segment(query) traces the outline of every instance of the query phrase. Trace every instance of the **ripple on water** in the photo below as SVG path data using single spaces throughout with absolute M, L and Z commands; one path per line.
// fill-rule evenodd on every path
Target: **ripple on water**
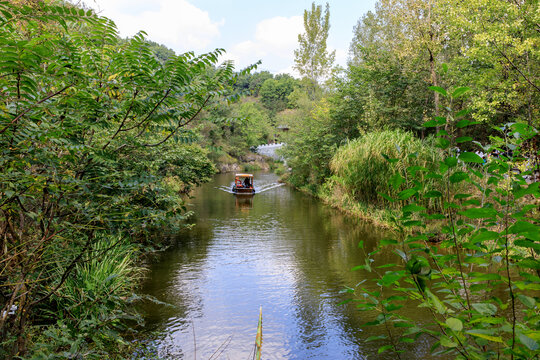
M 368 246 L 377 240 L 378 232 L 370 227 L 360 228 L 337 213 L 305 195 L 283 186 L 273 187 L 277 177 L 267 174 L 256 174 L 256 187 L 267 190 L 257 193 L 244 207 L 229 193 L 231 174 L 217 176 L 214 183 L 202 187 L 196 191 L 192 209 L 196 214 L 196 224 L 192 231 L 183 236 L 189 239 L 164 254 L 163 259 L 151 272 L 146 289 L 160 300 L 174 304 L 175 308 L 164 310 L 158 307 L 148 309 L 149 317 L 160 331 L 159 348 L 176 351 L 183 359 L 192 359 L 195 353 L 194 334 L 197 358 L 208 359 L 217 351 L 224 350 L 219 359 L 247 359 L 253 348 L 260 305 L 263 309 L 263 359 L 363 359 L 365 354 L 376 354 L 379 343 L 365 343 L 367 336 L 380 335 L 375 330 L 361 327 L 373 314 L 359 313 L 352 307 L 337 305 L 345 298 L 338 292 L 343 286 L 356 284 L 367 274 L 349 271 L 353 266 L 364 263 L 363 255 L 358 251 L 357 242 L 362 239 Z M 409 348 L 410 358 L 424 359 L 430 344 L 421 339 Z M 393 359 L 392 355 L 381 354 L 378 359 Z

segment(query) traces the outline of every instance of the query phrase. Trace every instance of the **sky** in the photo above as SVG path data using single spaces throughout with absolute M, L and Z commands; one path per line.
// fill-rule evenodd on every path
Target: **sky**
M 130 37 L 142 30 L 146 32 L 150 40 L 166 45 L 177 53 L 192 51 L 199 54 L 222 48 L 227 51 L 222 60 L 234 60 L 236 69 L 241 69 L 261 59 L 262 63 L 256 71 L 267 70 L 275 74 L 282 73 L 294 74 L 294 51 L 298 46 L 298 34 L 303 32 L 303 11 L 311 8 L 312 1 L 302 0 L 129 0 L 85 0 L 86 4 L 115 22 L 122 37 Z M 330 0 L 330 29 L 327 43 L 329 50 L 336 50 L 336 63 L 345 66 L 354 26 L 367 11 L 374 10 L 376 0 Z M 324 5 L 323 1 L 314 3 Z

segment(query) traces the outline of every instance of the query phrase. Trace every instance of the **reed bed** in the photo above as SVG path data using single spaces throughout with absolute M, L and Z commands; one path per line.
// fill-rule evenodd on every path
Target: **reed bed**
M 412 133 L 395 130 L 387 130 L 379 132 L 371 132 L 351 141 L 339 148 L 331 161 L 330 166 L 334 176 L 330 178 L 325 187 L 326 191 L 335 192 L 342 195 L 346 194 L 349 199 L 380 208 L 391 209 L 399 209 L 404 203 L 397 201 L 393 202 L 386 199 L 379 194 L 384 194 L 397 200 L 399 193 L 405 189 L 416 187 L 419 194 L 429 190 L 439 189 L 443 186 L 438 179 L 424 179 L 421 173 L 435 168 L 442 159 L 442 151 L 434 146 L 430 140 L 422 140 L 415 137 Z M 432 199 L 426 199 L 424 204 L 428 209 L 439 210 L 440 202 Z M 416 181 L 413 172 L 420 176 L 420 181 Z

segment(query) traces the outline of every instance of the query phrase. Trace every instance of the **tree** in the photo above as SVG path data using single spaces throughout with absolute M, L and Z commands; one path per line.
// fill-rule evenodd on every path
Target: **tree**
M 214 171 L 203 150 L 183 145 L 196 137 L 191 128 L 203 110 L 227 95 L 235 76 L 231 62 L 216 66 L 222 49 L 198 56 L 187 53 L 159 60 L 142 32 L 125 41 L 121 40 L 112 21 L 69 4 L 53 5 L 41 1 L 21 6 L 0 0 L 0 173 L 0 314 L 13 314 L 0 316 L 0 358 L 24 357 L 36 341 L 34 334 L 40 333 L 51 352 L 70 349 L 70 357 L 116 358 L 102 353 L 105 345 L 123 343 L 117 331 L 119 327 L 118 307 L 102 312 L 115 318 L 109 319 L 80 316 L 73 311 L 80 307 L 108 306 L 118 298 L 114 288 L 105 299 L 94 293 L 71 306 L 62 306 L 66 285 L 75 280 L 83 262 L 107 251 L 98 251 L 98 238 L 108 243 L 101 249 L 112 249 L 123 240 L 137 242 L 136 237 L 158 227 L 177 223 L 186 217 L 187 210 L 173 187 L 183 191 L 209 176 Z M 37 323 L 46 324 L 39 331 L 31 328 Z
M 273 112 L 278 112 L 287 108 L 288 102 L 288 96 L 294 91 L 296 84 L 295 79 L 288 75 L 284 74 L 279 74 L 275 78 L 267 79 L 262 85 L 259 93 L 260 95 L 262 104 L 268 109 Z
M 323 18 L 322 13 L 322 5 L 316 5 L 313 1 L 311 11 L 304 10 L 304 25 L 305 33 L 298 35 L 299 48 L 294 51 L 295 59 L 295 68 L 303 76 L 307 77 L 317 84 L 318 80 L 326 75 L 332 66 L 335 58 L 335 50 L 330 53 L 327 50 L 327 41 L 330 25 L 329 18 L 330 14 L 328 2 L 326 6 Z
M 484 0 L 472 2 L 463 2 L 455 0 L 441 0 L 441 12 L 447 14 L 448 36 L 456 40 L 460 48 L 460 55 L 449 61 L 449 76 L 474 86 L 471 108 L 477 121 L 488 121 L 494 125 L 519 120 L 538 127 L 540 115 L 540 56 L 539 7 L 538 1 L 524 1 Z
M 234 90 L 241 92 L 246 92 L 250 95 L 257 97 L 259 96 L 259 92 L 263 83 L 268 79 L 274 78 L 270 72 L 266 71 L 262 71 L 255 73 L 250 73 L 239 76 L 237 81 L 234 85 Z

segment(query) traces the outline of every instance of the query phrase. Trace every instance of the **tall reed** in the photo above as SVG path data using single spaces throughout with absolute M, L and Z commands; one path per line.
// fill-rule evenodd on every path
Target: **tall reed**
M 353 200 L 380 207 L 399 209 L 398 203 L 388 199 L 406 199 L 406 197 L 401 191 L 416 186 L 418 193 L 424 192 L 427 187 L 431 190 L 437 187 L 437 179 L 428 179 L 424 182 L 416 184 L 412 181 L 411 170 L 423 172 L 435 168 L 442 158 L 442 152 L 428 140 L 422 140 L 417 138 L 411 133 L 395 130 L 386 130 L 378 132 L 371 132 L 351 141 L 339 148 L 331 161 L 330 166 L 334 175 L 327 185 L 327 190 L 333 190 L 345 194 Z M 427 200 L 425 204 L 432 208 L 440 205 L 436 202 L 431 202 Z M 379 194 L 386 194 L 388 197 L 383 197 Z

